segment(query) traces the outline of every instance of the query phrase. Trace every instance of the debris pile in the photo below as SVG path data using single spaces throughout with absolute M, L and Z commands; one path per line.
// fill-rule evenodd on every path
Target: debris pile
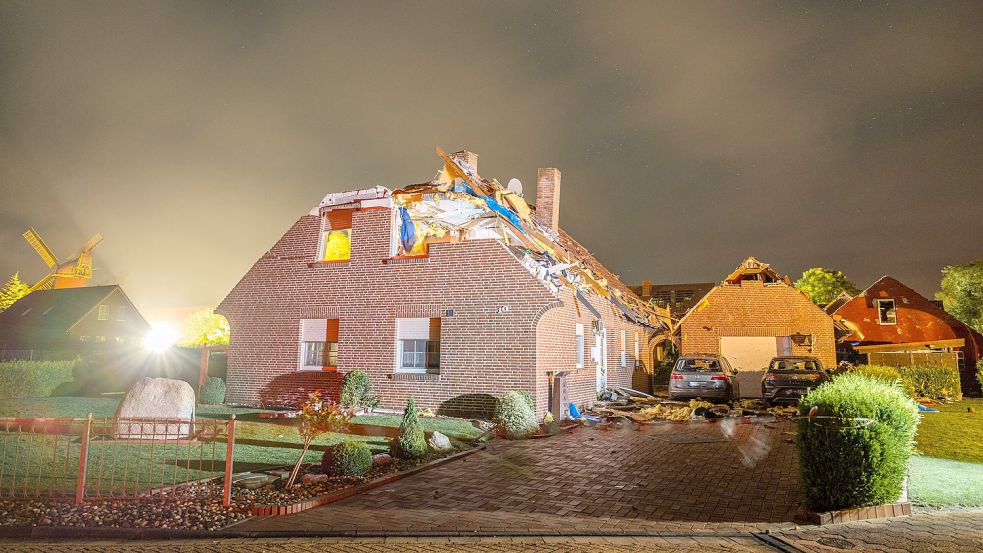
M 654 397 L 631 390 L 618 388 L 603 390 L 599 397 L 611 399 L 598 403 L 590 413 L 606 419 L 624 418 L 640 423 L 659 421 L 682 422 L 692 420 L 714 420 L 725 417 L 734 418 L 757 416 L 773 416 L 779 419 L 789 419 L 797 416 L 798 411 L 796 406 L 769 406 L 761 400 L 753 399 L 734 400 L 728 404 L 715 404 L 707 401 L 693 400 L 686 402 L 668 400 Z
M 566 288 L 572 292 L 578 303 L 597 317 L 601 316 L 587 300 L 585 294 L 599 296 L 609 302 L 612 313 L 629 321 L 655 328 L 668 327 L 670 319 L 668 311 L 644 303 L 595 261 L 589 252 L 560 230 L 543 225 L 532 217 L 533 210 L 524 199 L 520 183 L 514 178 L 506 188 L 496 180 L 483 179 L 465 160 L 449 156 L 438 147 L 437 152 L 445 164 L 430 182 L 408 186 L 391 193 L 392 205 L 397 216 L 398 254 L 405 256 L 424 256 L 430 244 L 492 238 L 501 241 L 512 251 L 525 267 L 555 294 Z M 326 209 L 332 203 L 326 198 L 321 209 Z

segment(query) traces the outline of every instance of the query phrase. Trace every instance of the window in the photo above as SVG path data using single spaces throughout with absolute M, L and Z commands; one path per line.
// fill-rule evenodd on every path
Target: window
M 338 362 L 338 349 L 339 319 L 301 319 L 301 337 L 300 370 L 337 370 Z
M 584 336 L 584 325 L 580 323 L 576 323 L 576 368 L 583 368 L 585 354 L 584 349 L 585 345 Z
M 350 259 L 351 249 L 351 238 L 352 218 L 354 209 L 332 209 L 324 214 L 323 221 L 323 230 L 320 261 L 346 261 Z
M 897 324 L 896 308 L 894 299 L 879 299 L 874 301 L 878 312 L 878 322 L 882 325 L 892 325 Z
M 626 347 L 627 345 L 626 330 L 622 330 L 620 334 L 620 368 L 627 368 L 627 354 Z
M 99 305 L 97 318 L 101 321 L 105 321 L 109 319 L 109 305 Z
M 440 366 L 440 344 L 441 318 L 399 318 L 397 322 L 397 371 L 410 372 L 422 372 L 438 373 Z
M 127 321 L 127 306 L 119 306 L 117 309 L 117 321 Z

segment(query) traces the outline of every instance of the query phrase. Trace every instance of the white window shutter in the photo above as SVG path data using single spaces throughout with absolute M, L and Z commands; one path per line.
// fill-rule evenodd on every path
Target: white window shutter
M 327 333 L 327 319 L 301 319 L 301 342 L 325 342 Z
M 430 337 L 430 318 L 401 318 L 397 320 L 397 333 L 398 339 L 415 339 L 428 340 Z

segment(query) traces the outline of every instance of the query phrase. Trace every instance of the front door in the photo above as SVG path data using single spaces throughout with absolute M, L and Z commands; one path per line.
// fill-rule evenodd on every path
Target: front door
M 597 371 L 597 391 L 599 392 L 607 387 L 607 329 L 603 327 L 603 323 L 599 323 L 600 329 L 596 336 L 596 343 L 595 350 L 598 357 L 596 361 Z

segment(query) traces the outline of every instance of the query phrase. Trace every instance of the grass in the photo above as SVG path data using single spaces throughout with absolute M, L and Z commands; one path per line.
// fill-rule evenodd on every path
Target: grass
M 89 460 L 89 492 L 114 490 L 121 491 L 124 483 L 129 491 L 221 475 L 224 470 L 225 436 L 220 434 L 214 442 L 196 442 L 190 445 L 138 443 L 125 443 L 95 439 L 91 442 Z M 35 489 L 73 492 L 80 451 L 76 436 L 62 436 L 0 433 L 4 440 L 0 464 L 3 469 L 2 491 Z M 297 419 L 263 419 L 258 416 L 264 409 L 224 406 L 197 406 L 198 419 L 227 420 L 231 414 L 236 414 L 235 472 L 252 471 L 295 463 L 302 448 Z M 0 417 L 43 418 L 80 418 L 91 412 L 95 418 L 113 417 L 121 396 L 108 397 L 56 397 L 37 399 L 0 401 Z M 387 436 L 394 436 L 402 417 L 386 415 L 363 415 L 353 418 L 353 434 L 329 433 L 316 439 L 304 457 L 304 463 L 319 462 L 325 449 L 345 439 L 364 440 L 375 453 L 388 450 Z M 423 418 L 425 431 L 439 431 L 453 438 L 468 441 L 481 434 L 469 421 L 459 419 Z
M 940 413 L 924 413 L 915 438 L 919 455 L 912 457 L 909 466 L 910 481 L 908 494 L 915 505 L 939 507 L 948 506 L 983 507 L 983 399 L 967 398 L 961 401 L 939 406 Z M 968 408 L 976 409 L 976 413 L 969 413 Z

